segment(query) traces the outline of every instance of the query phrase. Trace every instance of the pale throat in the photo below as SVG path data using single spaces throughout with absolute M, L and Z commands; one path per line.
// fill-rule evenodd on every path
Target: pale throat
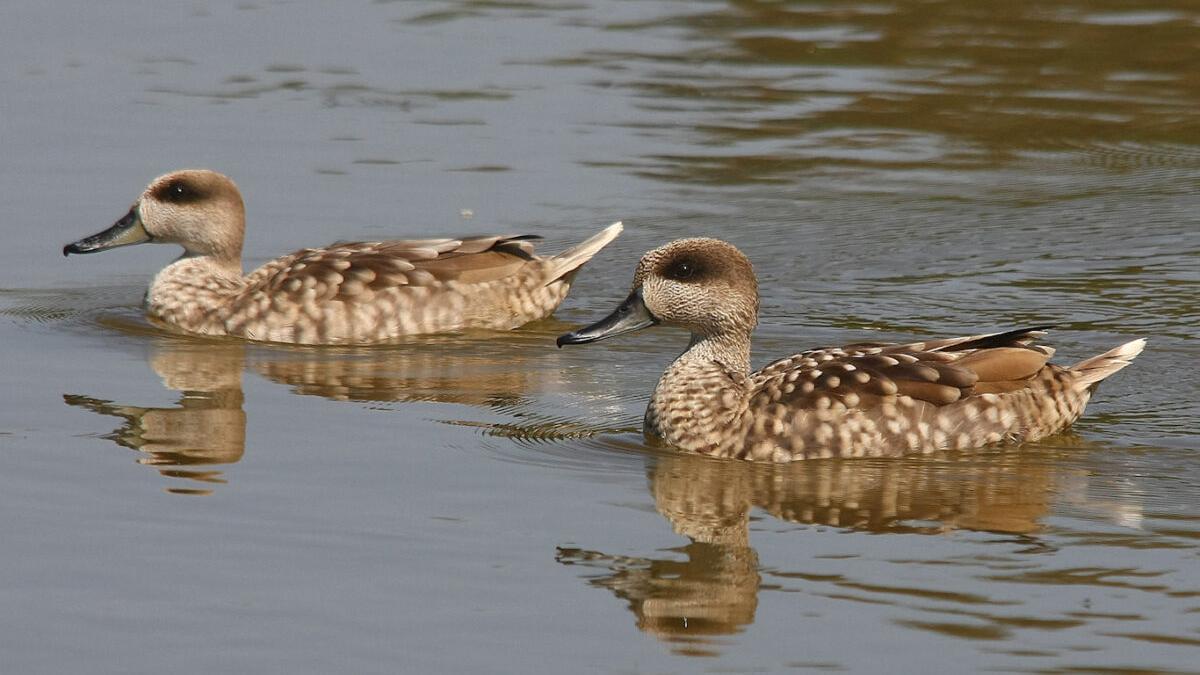
M 708 335 L 693 333 L 687 349 L 677 360 L 677 362 L 697 365 L 707 362 L 719 363 L 729 371 L 742 374 L 748 374 L 750 370 L 750 334 L 728 332 Z

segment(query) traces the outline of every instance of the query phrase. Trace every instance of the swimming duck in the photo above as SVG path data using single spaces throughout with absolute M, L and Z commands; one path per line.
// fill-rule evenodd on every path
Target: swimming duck
M 646 435 L 682 450 L 720 457 L 784 462 L 811 458 L 889 456 L 978 447 L 994 443 L 1032 441 L 1063 430 L 1078 418 L 1099 382 L 1125 367 L 1144 349 L 1145 339 L 1135 340 L 1068 367 L 1048 364 L 1053 348 L 1033 344 L 1045 327 L 901 344 L 866 343 L 810 350 L 775 361 L 755 372 L 750 371 L 750 344 L 759 306 L 757 281 L 750 261 L 736 247 L 713 238 L 681 239 L 646 253 L 637 265 L 631 293 L 613 313 L 599 322 L 558 337 L 558 345 L 589 343 L 658 324 L 681 327 L 691 332 L 691 344 L 665 371 L 654 390 L 643 421 Z
M 533 255 L 533 235 L 470 237 L 342 243 L 301 250 L 268 262 L 245 276 L 241 264 L 245 217 L 242 196 L 232 179 L 210 170 L 180 170 L 155 178 L 123 217 L 105 231 L 65 246 L 64 255 L 89 253 L 146 242 L 179 244 L 185 254 L 155 275 L 143 302 L 151 320 L 191 333 L 216 336 L 227 335 L 262 341 L 305 344 L 361 344 L 382 342 L 399 336 L 477 328 L 508 330 L 550 315 L 565 297 L 579 268 L 623 230 L 617 222 L 579 245 L 550 258 Z

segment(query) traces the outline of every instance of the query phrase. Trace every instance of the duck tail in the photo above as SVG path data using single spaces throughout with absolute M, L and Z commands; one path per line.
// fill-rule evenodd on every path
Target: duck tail
M 578 245 L 549 258 L 550 270 L 548 277 L 548 282 L 556 281 L 574 272 L 593 257 L 598 252 L 617 237 L 623 230 L 622 222 L 616 222 L 601 231 Z
M 1092 389 L 1100 382 L 1113 374 L 1129 365 L 1143 350 L 1146 344 L 1146 339 L 1142 338 L 1128 342 L 1101 354 L 1084 360 L 1070 367 L 1069 370 L 1078 376 L 1077 386 L 1081 389 Z

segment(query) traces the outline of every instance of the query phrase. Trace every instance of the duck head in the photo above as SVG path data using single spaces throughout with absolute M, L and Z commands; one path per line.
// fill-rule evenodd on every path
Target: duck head
M 756 278 L 750 261 L 734 245 L 708 237 L 677 240 L 646 253 L 641 259 L 634 276 L 632 292 L 613 313 L 598 322 L 558 337 L 558 346 L 593 342 L 659 324 L 684 328 L 696 337 L 749 336 L 756 325 L 759 302 Z
M 239 260 L 244 234 L 244 206 L 239 190 L 232 180 L 222 174 L 207 170 L 180 170 L 161 176 L 152 181 L 126 214 L 107 230 L 64 246 L 63 255 L 91 253 L 118 247 L 148 242 L 180 244 L 192 256 L 211 256 L 224 260 Z

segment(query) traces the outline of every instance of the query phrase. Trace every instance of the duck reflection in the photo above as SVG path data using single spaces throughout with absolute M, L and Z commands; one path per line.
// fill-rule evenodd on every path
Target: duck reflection
M 499 355 L 493 342 L 490 349 L 480 349 L 479 341 L 447 339 L 443 341 L 395 347 L 349 348 L 342 349 L 300 348 L 274 350 L 268 354 L 256 354 L 248 368 L 272 381 L 290 386 L 294 393 L 344 401 L 409 402 L 422 401 L 460 404 L 503 409 L 518 406 L 526 400 L 532 386 L 535 373 L 521 353 L 531 353 L 514 345 L 512 349 L 503 348 Z
M 826 526 L 882 533 L 936 533 L 958 528 L 1025 535 L 1038 531 L 1039 521 L 1048 511 L 1052 484 L 1057 481 L 1052 464 L 1015 453 L 952 460 L 944 459 L 817 461 L 778 466 L 749 465 L 688 455 L 669 455 L 653 458 L 648 471 L 649 488 L 657 511 L 691 543 L 668 551 L 669 556 L 643 558 L 616 556 L 575 548 L 559 548 L 557 561 L 598 571 L 588 583 L 609 590 L 628 603 L 640 629 L 674 645 L 681 653 L 708 654 L 704 646 L 714 636 L 737 633 L 754 620 L 761 580 L 758 554 L 750 544 L 751 527 L 762 518 L 751 514 L 756 508 L 783 522 L 812 526 Z
M 82 395 L 67 394 L 63 397 L 67 404 L 123 419 L 123 424 L 108 437 L 118 444 L 142 453 L 137 463 L 157 468 L 163 476 L 183 479 L 203 485 L 225 483 L 222 471 L 205 467 L 239 462 L 244 454 L 246 421 L 241 376 L 245 361 L 245 347 L 241 345 L 202 345 L 186 343 L 158 346 L 149 358 L 150 366 L 162 379 L 164 386 L 181 393 L 177 406 L 160 408 L 123 405 Z M 212 489 L 205 487 L 169 487 L 166 491 L 179 494 L 209 494 Z
M 122 419 L 122 425 L 106 437 L 120 445 L 140 452 L 139 464 L 155 467 L 164 477 L 189 480 L 189 487 L 170 487 L 166 491 L 181 494 L 210 494 L 213 485 L 227 482 L 223 471 L 215 466 L 238 463 L 245 453 L 246 413 L 243 406 L 242 372 L 248 370 L 290 387 L 294 393 L 344 401 L 404 402 L 430 401 L 509 409 L 522 405 L 536 373 L 519 353 L 532 353 L 519 347 L 521 341 L 547 339 L 538 333 L 507 339 L 501 346 L 489 341 L 489 349 L 480 349 L 480 337 L 462 337 L 427 340 L 420 344 L 385 347 L 330 349 L 274 347 L 160 336 L 152 345 L 148 363 L 166 387 L 181 394 L 175 407 L 138 407 L 78 394 L 64 394 L 66 404 Z M 554 380 L 542 377 L 540 386 L 551 386 Z

